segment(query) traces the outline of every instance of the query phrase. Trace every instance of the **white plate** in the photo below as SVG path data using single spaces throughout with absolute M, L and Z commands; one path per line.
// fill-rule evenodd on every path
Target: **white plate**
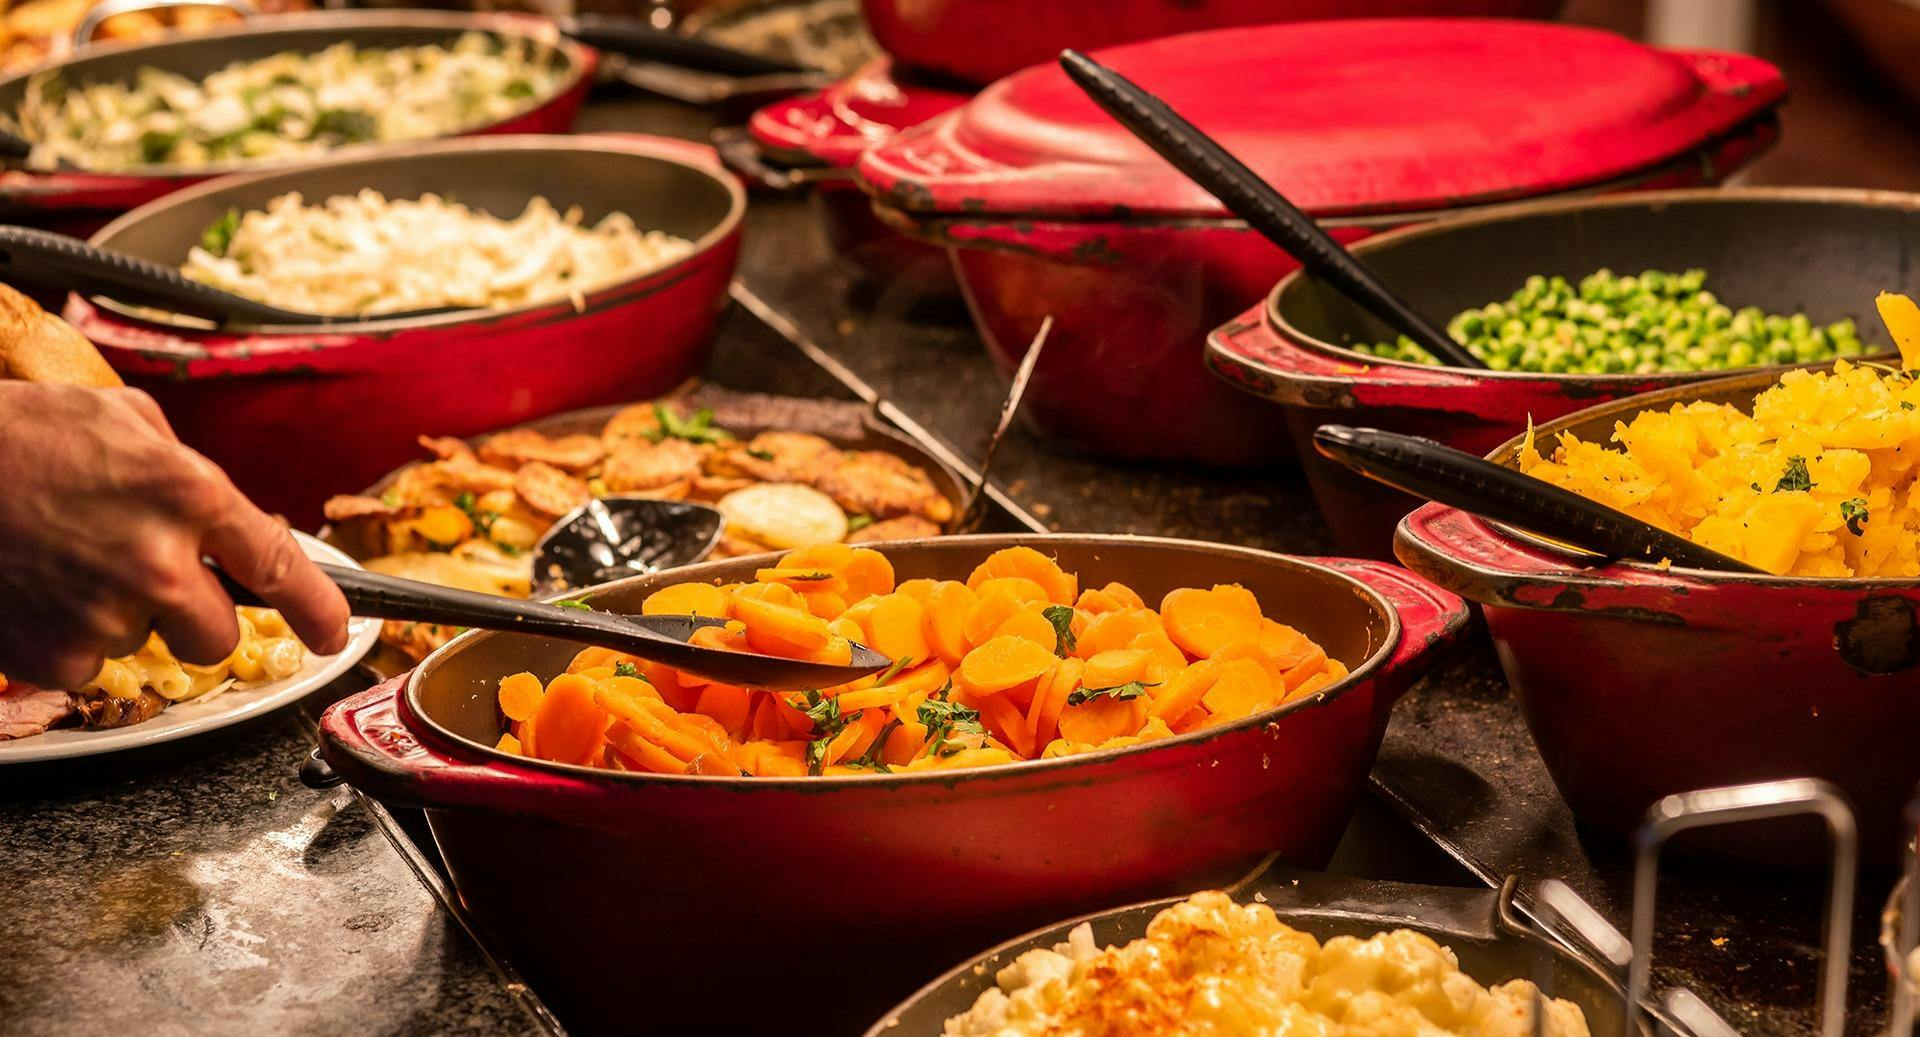
M 0 765 L 37 762 L 107 753 L 171 741 L 222 728 L 293 703 L 334 681 L 363 657 L 376 645 L 380 627 L 379 620 L 356 618 L 350 621 L 348 646 L 341 652 L 327 657 L 309 653 L 304 668 L 289 678 L 243 690 L 229 690 L 206 701 L 189 701 L 169 706 L 151 720 L 125 727 L 96 730 L 63 727 L 25 738 L 0 740 Z M 297 531 L 295 537 L 310 558 L 339 565 L 359 567 L 347 554 Z

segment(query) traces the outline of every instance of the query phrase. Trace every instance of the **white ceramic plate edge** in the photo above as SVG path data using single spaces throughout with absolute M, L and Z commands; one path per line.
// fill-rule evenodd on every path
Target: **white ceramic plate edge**
M 0 765 L 32 763 L 102 754 L 160 744 L 220 729 L 293 703 L 336 680 L 375 647 L 381 625 L 379 620 L 356 618 L 350 621 L 348 647 L 331 657 L 310 654 L 301 671 L 285 680 L 242 691 L 229 690 L 207 703 L 188 702 L 171 706 L 144 723 L 101 731 L 61 728 L 25 738 L 0 741 Z M 306 534 L 295 532 L 295 537 L 308 556 L 316 560 L 358 568 L 358 564 L 346 554 Z

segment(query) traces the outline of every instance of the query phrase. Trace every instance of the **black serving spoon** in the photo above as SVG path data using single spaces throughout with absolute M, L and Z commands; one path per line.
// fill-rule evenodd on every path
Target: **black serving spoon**
M 851 664 L 843 666 L 697 646 L 687 641 L 701 627 L 724 625 L 725 620 L 692 616 L 626 615 L 593 610 L 589 601 L 563 606 L 454 589 L 331 564 L 316 563 L 342 590 L 354 616 L 430 623 L 538 635 L 616 649 L 707 679 L 740 686 L 793 690 L 838 686 L 887 669 L 891 660 L 862 645 L 854 644 Z M 261 605 L 261 599 L 216 568 L 222 583 L 237 604 Z
M 694 502 L 627 496 L 593 498 L 557 521 L 535 544 L 532 580 L 536 597 L 690 564 L 706 559 L 720 540 L 726 521 L 716 508 Z
M 1374 315 L 1447 363 L 1460 367 L 1483 368 L 1487 365 L 1389 288 L 1368 268 L 1273 187 L 1219 144 L 1154 95 L 1078 51 L 1065 50 L 1059 60 L 1067 75 L 1092 99 L 1143 142 L 1274 243 L 1301 261 L 1305 267 Z
M 791 63 L 723 46 L 670 30 L 660 29 L 634 18 L 583 14 L 555 19 L 559 29 L 570 37 L 595 48 L 642 60 L 693 70 L 734 77 L 802 74 L 813 70 Z
M 368 315 L 327 315 L 282 309 L 190 279 L 177 269 L 121 252 L 99 248 L 80 239 L 33 228 L 0 225 L 0 279 L 89 295 L 102 295 L 125 303 L 156 307 L 225 324 L 314 325 L 411 318 L 459 312 L 470 307 L 442 307 Z
M 1374 429 L 1325 424 L 1313 433 L 1317 452 L 1355 471 L 1398 490 L 1536 533 L 1608 557 L 1657 562 L 1663 559 L 1691 568 L 1764 575 L 1764 571 L 1565 489 L 1424 438 Z

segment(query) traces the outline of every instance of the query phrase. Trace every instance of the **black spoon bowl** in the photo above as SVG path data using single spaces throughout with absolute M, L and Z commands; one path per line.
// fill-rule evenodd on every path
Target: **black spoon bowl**
M 1487 365 L 1413 307 L 1269 183 L 1159 98 L 1080 52 L 1067 49 L 1059 59 L 1064 71 L 1086 94 L 1138 138 L 1270 240 L 1297 258 L 1304 266 L 1383 321 L 1451 365 L 1482 369 Z
M 1767 575 L 1760 569 L 1570 491 L 1428 439 L 1374 429 L 1325 424 L 1313 434 L 1315 450 L 1358 473 L 1396 489 L 1608 557 L 1656 563 L 1666 559 L 1676 565 L 1715 571 Z
M 705 559 L 718 544 L 726 524 L 719 510 L 701 503 L 628 496 L 612 496 L 592 499 L 554 523 L 534 547 L 533 583 L 537 597 L 691 564 Z
M 358 568 L 316 563 L 343 591 L 354 616 L 440 624 L 538 635 L 615 649 L 706 679 L 739 686 L 783 690 L 801 690 L 837 686 L 886 670 L 892 661 L 865 646 L 854 644 L 851 664 L 843 666 L 704 647 L 687 642 L 699 628 L 724 625 L 725 620 L 695 616 L 623 615 L 593 610 L 589 600 L 562 605 L 516 599 L 461 590 L 369 572 Z M 223 585 L 237 604 L 260 605 L 262 600 L 216 569 Z
M 33 228 L 0 225 L 0 280 L 107 297 L 127 304 L 149 306 L 225 324 L 274 325 L 316 325 L 422 317 L 464 311 L 468 307 L 443 307 L 370 315 L 327 315 L 288 310 L 234 294 L 189 278 L 176 269 L 125 253 L 96 247 L 80 239 Z

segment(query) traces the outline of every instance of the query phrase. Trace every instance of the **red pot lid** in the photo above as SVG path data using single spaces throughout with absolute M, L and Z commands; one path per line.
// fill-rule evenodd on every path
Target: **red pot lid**
M 762 146 L 775 151 L 809 156 L 835 168 L 851 167 L 864 150 L 892 139 L 896 134 L 967 103 L 972 94 L 895 80 L 891 59 L 882 56 L 829 88 L 773 103 L 756 111 L 749 120 L 749 132 Z
M 1325 215 L 1422 210 L 1542 194 L 1611 180 L 1677 158 L 1765 113 L 1783 99 L 1786 85 L 1777 67 L 1745 55 L 1654 49 L 1606 32 L 1532 22 L 1470 19 L 1386 19 L 1275 25 L 1188 34 L 1098 51 L 1098 59 L 1157 94 L 1308 210 Z M 973 101 L 865 153 L 857 165 L 864 182 L 889 205 L 910 211 L 1082 216 L 1131 212 L 1167 215 L 1218 215 L 1222 207 L 1097 108 L 1051 63 L 1023 70 L 983 90 Z

